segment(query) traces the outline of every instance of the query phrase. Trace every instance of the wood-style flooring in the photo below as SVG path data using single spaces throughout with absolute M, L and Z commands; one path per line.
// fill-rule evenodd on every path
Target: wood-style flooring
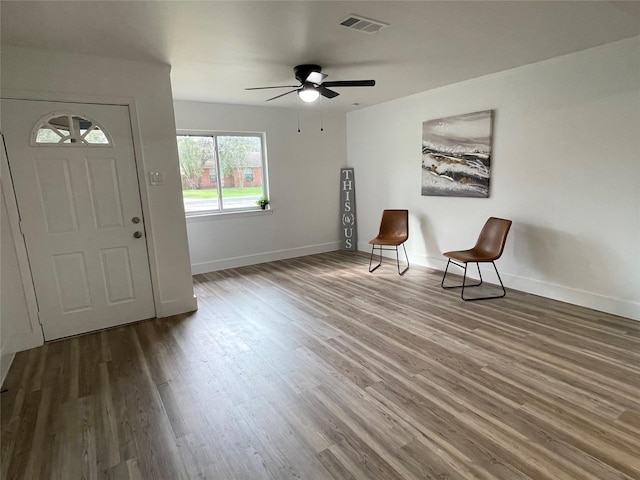
M 388 480 L 402 479 L 605 480 L 640 479 L 640 323 L 510 290 L 504 299 L 466 303 L 455 292 L 440 289 L 440 274 L 415 265 L 401 278 L 390 261 L 370 275 L 367 256 L 335 252 L 195 276 L 199 308 L 197 313 L 147 321 L 52 343 L 17 355 L 5 381 L 1 417 L 1 479 L 146 479 L 150 480 L 199 479 L 231 480 L 286 479 L 316 480 L 339 479 Z

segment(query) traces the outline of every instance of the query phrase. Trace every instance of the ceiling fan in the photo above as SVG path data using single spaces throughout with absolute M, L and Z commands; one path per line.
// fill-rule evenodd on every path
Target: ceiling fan
M 321 95 L 326 98 L 333 98 L 339 95 L 339 93 L 328 88 L 329 87 L 362 87 L 375 86 L 375 80 L 365 80 L 323 81 L 328 76 L 320 71 L 323 69 L 318 65 L 310 64 L 305 64 L 294 67 L 294 72 L 295 78 L 301 83 L 298 85 L 293 85 L 245 88 L 245 90 L 254 90 L 284 88 L 294 88 L 292 90 L 268 99 L 265 101 L 270 101 L 282 97 L 291 93 L 296 92 L 301 99 L 306 102 L 313 102 Z

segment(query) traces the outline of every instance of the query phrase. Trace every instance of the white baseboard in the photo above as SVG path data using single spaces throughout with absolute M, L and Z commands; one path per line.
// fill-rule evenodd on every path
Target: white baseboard
M 548 298 L 635 320 L 640 322 L 640 303 L 605 296 L 543 281 L 508 274 L 499 272 L 505 287 Z M 444 272 L 447 262 L 444 258 L 435 258 L 408 252 L 411 263 L 423 266 Z M 481 266 L 481 272 L 486 275 L 489 282 L 494 283 L 495 273 L 490 265 Z M 370 253 L 370 246 L 364 243 L 359 243 L 358 248 L 363 252 Z M 475 267 L 467 274 L 472 278 L 477 278 Z M 383 256 L 395 259 L 395 254 L 383 252 Z M 458 269 L 454 273 L 462 273 Z
M 3 355 L 0 359 L 0 385 L 3 384 L 7 374 L 15 356 L 15 354 L 11 353 L 13 354 Z
M 501 274 L 504 283 L 514 289 L 580 306 L 640 321 L 640 303 L 605 296 L 572 288 L 527 278 L 519 277 L 507 274 Z
M 2 356 L 34 348 L 44 345 L 44 339 L 41 328 L 36 329 L 38 330 L 15 334 L 3 339 L 2 346 Z
M 156 306 L 156 314 L 157 318 L 169 317 L 170 316 L 194 311 L 198 310 L 197 299 L 194 295 L 193 297 L 162 302 Z
M 0 358 L 0 384 L 2 384 L 8 372 L 16 353 L 22 351 L 27 350 L 41 346 L 44 344 L 44 338 L 41 329 L 39 328 L 35 331 L 19 333 L 11 335 L 2 339 L 2 354 Z
M 328 252 L 338 250 L 341 246 L 340 242 L 329 242 L 331 243 L 321 244 L 295 248 L 261 253 L 206 262 L 192 264 L 192 273 L 193 275 L 211 272 L 230 268 L 234 268 L 268 262 L 309 255 Z
M 502 280 L 506 287 L 564 302 L 640 321 L 640 303 L 608 297 L 564 286 L 513 275 L 501 273 Z M 338 250 L 340 246 L 339 241 L 325 244 L 276 251 L 200 263 L 192 265 L 192 274 L 197 274 L 273 261 Z M 447 262 L 442 258 L 435 258 L 408 252 L 411 263 L 434 269 L 440 271 L 444 271 Z M 359 252 L 370 254 L 370 246 L 366 243 L 358 243 Z M 487 278 L 491 281 L 491 275 L 495 273 L 491 267 L 487 269 L 481 266 L 482 272 L 487 272 Z M 382 256 L 395 259 L 395 255 L 385 251 Z M 469 277 L 476 278 L 472 270 Z

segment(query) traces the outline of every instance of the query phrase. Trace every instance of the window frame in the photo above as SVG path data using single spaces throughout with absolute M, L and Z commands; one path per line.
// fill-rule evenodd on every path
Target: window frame
M 229 209 L 231 208 L 224 209 L 224 201 L 222 193 L 223 190 L 224 176 L 221 172 L 220 159 L 218 152 L 218 142 L 217 137 L 231 136 L 250 137 L 260 137 L 262 178 L 262 195 L 269 198 L 268 164 L 267 157 L 266 132 L 213 130 L 176 129 L 176 140 L 181 136 L 204 137 L 214 137 L 216 180 L 216 186 L 218 202 L 218 209 L 212 209 L 193 212 L 187 212 L 185 209 L 185 216 L 187 220 L 200 218 L 213 217 L 227 218 L 239 215 L 251 215 L 271 213 L 271 209 L 263 210 L 259 205 Z

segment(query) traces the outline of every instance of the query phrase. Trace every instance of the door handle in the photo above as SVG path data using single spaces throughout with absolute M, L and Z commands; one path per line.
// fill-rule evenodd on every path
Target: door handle
M 135 233 L 134 231 L 133 237 L 137 239 L 142 237 L 142 233 L 140 231 L 136 231 Z

